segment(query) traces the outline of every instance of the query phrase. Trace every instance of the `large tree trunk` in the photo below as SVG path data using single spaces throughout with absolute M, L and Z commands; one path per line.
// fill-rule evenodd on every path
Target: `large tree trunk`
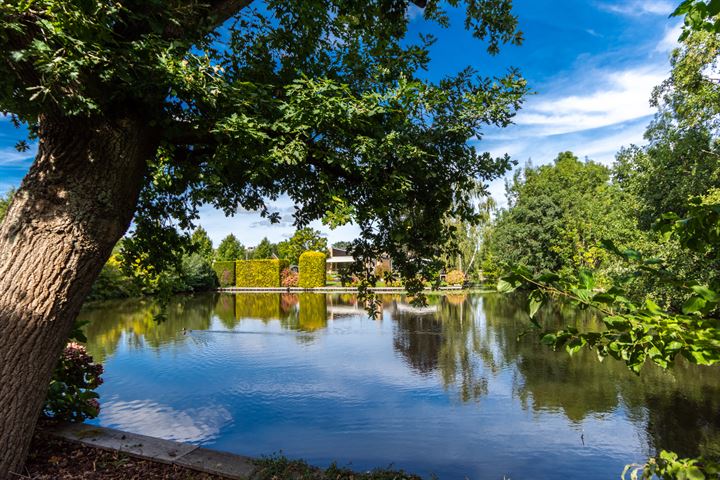
M 116 243 L 129 227 L 136 205 L 147 162 L 154 149 L 152 133 L 139 119 L 124 118 L 114 121 L 42 117 L 40 121 L 39 150 L 35 161 L 17 193 L 0 229 L 0 479 L 12 478 L 12 472 L 20 473 L 52 373 L 81 305 Z

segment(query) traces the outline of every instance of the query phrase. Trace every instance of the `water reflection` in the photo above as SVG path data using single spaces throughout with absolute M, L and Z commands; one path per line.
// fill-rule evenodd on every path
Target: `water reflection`
M 629 372 L 622 363 L 607 360 L 600 364 L 591 351 L 569 356 L 540 346 L 535 335 L 519 336 L 529 328 L 522 298 L 496 295 L 461 295 L 431 296 L 428 309 L 415 309 L 402 296 L 384 296 L 378 318 L 368 319 L 356 295 L 266 294 L 214 294 L 174 298 L 162 323 L 153 320 L 159 306 L 148 300 L 129 300 L 91 305 L 83 310 L 89 352 L 100 361 L 109 362 L 108 375 L 114 375 L 103 393 L 104 422 L 142 433 L 195 441 L 234 439 L 239 433 L 232 428 L 257 429 L 277 407 L 271 393 L 261 392 L 259 403 L 246 403 L 253 385 L 215 384 L 207 375 L 225 375 L 234 369 L 227 352 L 255 355 L 244 381 L 262 384 L 261 374 L 266 364 L 274 376 L 280 367 L 288 370 L 267 389 L 293 390 L 286 399 L 299 403 L 335 398 L 326 408 L 338 408 L 338 398 L 352 399 L 352 391 L 381 380 L 382 373 L 395 372 L 393 361 L 384 355 L 383 338 L 390 337 L 389 347 L 404 370 L 397 373 L 396 392 L 415 392 L 409 401 L 421 406 L 438 397 L 435 386 L 450 400 L 475 409 L 462 412 L 440 405 L 445 424 L 466 415 L 480 424 L 483 417 L 515 415 L 515 420 L 498 419 L 498 448 L 504 445 L 503 435 L 540 435 L 543 423 L 524 424 L 522 412 L 547 422 L 548 415 L 560 415 L 580 431 L 598 423 L 624 429 L 629 421 L 639 439 L 615 439 L 595 454 L 607 460 L 614 440 L 621 450 L 631 443 L 648 455 L 658 449 L 671 449 L 683 455 L 720 454 L 720 377 L 718 369 L 696 367 L 681 361 L 670 373 L 647 365 L 639 377 Z M 179 390 L 196 388 L 189 379 L 195 374 L 217 406 L 187 405 L 182 408 L 163 398 L 125 399 L 123 389 L 141 390 L 136 384 L 145 382 L 145 370 L 155 369 L 156 376 Z M 547 305 L 540 313 L 541 322 L 559 327 L 572 322 L 580 328 L 597 327 L 600 320 L 587 312 L 576 312 L 562 305 Z M 355 435 L 361 427 L 389 439 L 393 429 L 409 429 L 395 418 L 376 417 L 377 425 L 359 425 L 339 417 L 327 429 L 340 429 L 344 420 Z M 394 400 L 372 395 L 364 403 L 353 400 L 348 405 L 356 415 L 369 415 L 368 423 Z M 382 465 L 382 449 L 401 458 L 404 447 L 357 446 L 369 464 Z M 459 473 L 457 462 L 472 461 L 464 456 L 449 467 L 424 459 L 402 466 L 426 468 L 430 471 Z M 477 471 L 495 473 L 491 447 L 484 453 L 474 453 Z M 475 436 L 446 431 L 438 440 L 449 444 L 471 444 Z M 180 373 L 158 359 L 167 352 L 188 359 Z M 213 335 L 219 333 L 258 334 L 240 344 Z M 111 362 L 122 352 L 142 352 L 143 358 L 123 357 L 124 370 Z M 347 352 L 350 348 L 376 352 L 364 359 L 352 358 Z M 548 473 L 567 458 L 552 459 L 548 453 Z M 328 386 L 312 385 L 315 377 L 328 376 Z M 567 439 L 551 439 L 547 448 L 555 448 Z M 232 409 L 241 397 L 246 413 Z M 389 384 L 378 383 L 377 390 L 387 395 Z M 288 338 L 288 342 L 270 339 L 271 332 Z M 298 447 L 298 452 L 312 460 L 313 452 Z M 602 444 L 587 431 L 584 438 Z M 309 413 L 302 422 L 318 421 Z M 614 463 L 603 472 L 618 472 Z M 341 393 L 340 385 L 349 382 L 348 390 Z M 328 448 L 315 438 L 317 449 Z M 626 462 L 642 459 L 623 457 Z M 183 328 L 193 333 L 183 336 Z

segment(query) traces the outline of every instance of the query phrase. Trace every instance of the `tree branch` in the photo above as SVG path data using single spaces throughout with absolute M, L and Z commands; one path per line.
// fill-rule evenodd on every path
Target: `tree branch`
M 201 37 L 223 24 L 227 20 L 244 8 L 251 4 L 254 0 L 209 0 L 208 4 L 202 4 L 193 15 L 188 15 L 188 22 L 170 25 L 165 30 L 165 37 L 169 39 L 178 38 L 187 38 L 189 34 Z

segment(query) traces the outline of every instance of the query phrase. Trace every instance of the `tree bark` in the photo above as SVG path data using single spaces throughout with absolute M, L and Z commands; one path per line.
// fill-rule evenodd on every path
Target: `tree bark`
M 156 151 L 152 131 L 138 118 L 124 118 L 116 120 L 52 118 L 45 116 L 40 119 L 39 148 L 37 156 L 15 197 L 0 228 L 0 380 L 0 479 L 13 478 L 13 473 L 20 473 L 53 370 L 84 299 L 116 243 L 126 231 L 131 221 L 145 174 L 147 160 Z

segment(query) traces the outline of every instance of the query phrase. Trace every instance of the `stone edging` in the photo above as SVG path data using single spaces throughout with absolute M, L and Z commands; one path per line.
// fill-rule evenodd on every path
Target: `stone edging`
M 251 458 L 224 452 L 207 449 L 194 445 L 156 438 L 93 425 L 68 423 L 51 428 L 47 431 L 53 435 L 69 441 L 104 450 L 121 452 L 133 457 L 177 466 L 232 479 L 245 480 L 251 477 L 255 469 Z

